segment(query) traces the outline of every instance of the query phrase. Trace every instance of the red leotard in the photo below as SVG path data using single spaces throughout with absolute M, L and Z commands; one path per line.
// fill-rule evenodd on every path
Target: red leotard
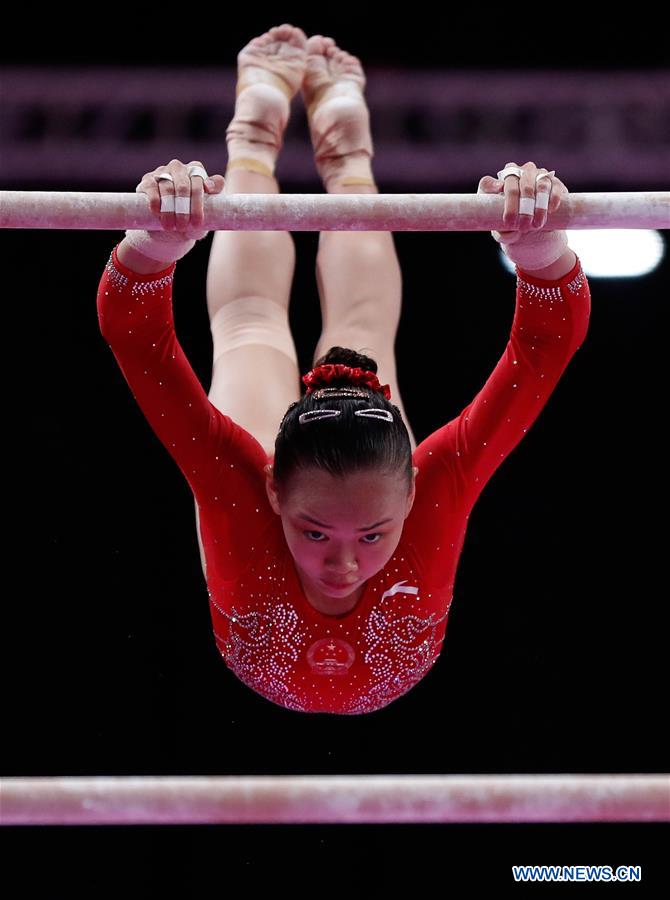
M 249 687 L 271 701 L 289 709 L 313 713 L 359 714 L 380 709 L 410 690 L 430 670 L 440 653 L 470 511 L 490 477 L 532 426 L 587 333 L 590 314 L 590 289 L 578 258 L 571 271 L 556 281 L 542 281 L 517 267 L 516 308 L 509 341 L 495 369 L 474 399 L 459 415 L 418 444 L 412 458 L 418 468 L 415 501 L 395 552 L 384 569 L 368 580 L 358 604 L 346 615 L 330 616 L 318 612 L 305 597 L 280 522 L 266 498 L 264 465 L 269 461 L 259 441 L 212 405 L 189 363 L 174 332 L 172 286 L 176 262 L 159 272 L 141 276 L 119 262 L 115 246 L 99 282 L 97 305 L 100 328 L 143 414 L 186 478 L 198 504 L 211 615 L 216 644 L 227 666 Z

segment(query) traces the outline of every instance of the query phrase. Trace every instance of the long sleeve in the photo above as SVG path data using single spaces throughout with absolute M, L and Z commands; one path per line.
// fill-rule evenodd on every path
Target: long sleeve
M 516 307 L 510 337 L 497 365 L 480 391 L 458 416 L 432 434 L 417 447 L 413 459 L 422 472 L 417 480 L 416 514 L 422 531 L 431 535 L 430 545 L 437 548 L 452 524 L 449 511 L 470 509 L 500 464 L 519 443 L 538 417 L 587 333 L 591 307 L 589 285 L 578 257 L 573 270 L 554 282 L 541 280 L 517 267 Z
M 229 481 L 231 461 L 237 466 L 237 481 L 244 480 L 245 463 L 249 473 L 263 466 L 265 454 L 255 439 L 213 406 L 187 359 L 175 333 L 172 303 L 172 288 L 176 262 L 158 272 L 144 275 L 133 272 L 120 262 L 114 247 L 100 280 L 97 296 L 98 319 L 101 333 L 109 345 L 134 397 L 151 427 L 185 476 L 196 498 L 202 503 L 213 501 Z

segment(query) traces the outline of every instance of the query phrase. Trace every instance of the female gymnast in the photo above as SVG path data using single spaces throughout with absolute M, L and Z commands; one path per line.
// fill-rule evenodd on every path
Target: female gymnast
M 328 193 L 378 193 L 370 167 L 373 153 L 362 63 L 330 39 L 284 23 L 251 40 L 239 54 L 235 113 L 227 131 L 227 174 L 209 176 L 199 160 L 186 165 L 176 159 L 146 174 L 135 190 L 145 193 L 164 231 L 129 231 L 111 253 L 98 287 L 99 327 L 148 422 L 187 480 L 194 496 L 198 539 L 217 649 L 232 672 L 255 692 L 285 708 L 310 713 L 357 714 L 378 710 L 407 692 L 423 678 L 439 657 L 469 515 L 485 484 L 534 423 L 586 334 L 590 312 L 590 288 L 565 232 L 542 230 L 569 190 L 553 173 L 530 162 L 481 178 L 477 191 L 503 194 L 505 231 L 491 233 L 516 266 L 516 308 L 509 341 L 498 364 L 474 400 L 457 416 L 417 446 L 398 390 L 394 346 L 401 309 L 401 272 L 391 232 L 327 231 L 320 233 L 316 269 L 323 324 L 311 371 L 301 378 L 287 315 L 296 253 L 289 231 L 218 231 L 213 235 L 206 286 L 213 345 L 213 374 L 208 395 L 197 379 L 175 335 L 171 290 L 177 261 L 202 237 L 204 193 L 279 193 L 274 171 L 293 96 L 302 89 L 316 165 Z

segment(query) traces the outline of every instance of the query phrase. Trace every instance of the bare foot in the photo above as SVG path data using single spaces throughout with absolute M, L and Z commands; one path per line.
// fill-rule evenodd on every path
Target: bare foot
M 369 162 L 373 155 L 369 112 L 364 96 L 366 78 L 360 60 L 337 46 L 333 38 L 315 35 L 307 41 L 307 62 L 302 87 L 302 92 L 307 112 L 316 164 L 325 184 L 337 175 L 342 176 L 348 173 L 342 158 L 349 155 L 356 164 L 356 174 L 371 174 Z
M 290 113 L 290 101 L 302 85 L 307 59 L 307 37 L 301 29 L 285 23 L 253 38 L 237 55 L 238 72 L 237 97 L 235 115 L 227 130 L 229 157 L 258 157 L 267 163 L 274 160 L 281 147 L 282 138 Z
M 288 24 L 284 24 L 272 28 L 263 34 L 252 39 L 238 54 L 238 80 L 245 86 L 255 83 L 273 84 L 281 89 L 289 100 L 297 93 L 303 80 L 307 58 L 307 37 L 301 29 Z

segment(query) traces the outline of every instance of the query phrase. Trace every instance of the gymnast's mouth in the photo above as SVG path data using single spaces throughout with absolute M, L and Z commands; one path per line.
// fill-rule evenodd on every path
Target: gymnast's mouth
M 338 590 L 342 590 L 346 588 L 353 588 L 357 583 L 357 581 L 346 583 L 337 583 L 328 581 L 322 578 L 321 580 L 324 585 L 333 589 Z

